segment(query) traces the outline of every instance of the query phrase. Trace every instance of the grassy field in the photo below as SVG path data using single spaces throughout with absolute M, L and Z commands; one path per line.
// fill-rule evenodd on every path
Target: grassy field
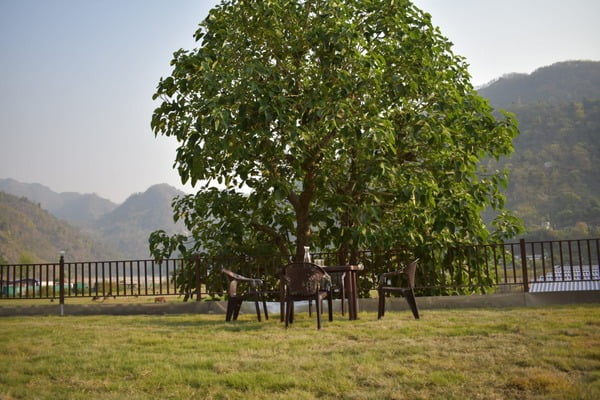
M 65 304 L 83 305 L 90 304 L 148 304 L 155 303 L 155 297 L 164 297 L 170 303 L 183 303 L 183 296 L 173 295 L 169 295 L 165 296 L 118 296 L 114 298 L 112 296 L 102 297 L 95 300 L 91 297 L 69 297 L 65 299 Z M 9 298 L 0 299 L 0 307 L 5 306 L 13 307 L 16 306 L 25 306 L 46 305 L 59 304 L 59 299 L 49 299 L 45 298 L 41 299 L 35 298 L 31 299 Z M 208 296 L 206 301 L 209 301 Z
M 286 330 L 275 314 L 270 321 L 258 323 L 252 315 L 243 315 L 238 322 L 225 323 L 223 315 L 0 317 L 0 399 L 307 399 L 321 398 L 342 399 L 600 399 L 600 305 L 537 308 L 450 310 L 422 310 L 422 320 L 414 320 L 408 311 L 389 313 L 379 322 L 374 313 L 361 312 L 358 321 L 350 321 L 335 313 L 333 323 L 325 321 L 322 331 L 316 330 L 316 320 L 301 312 L 292 327 Z

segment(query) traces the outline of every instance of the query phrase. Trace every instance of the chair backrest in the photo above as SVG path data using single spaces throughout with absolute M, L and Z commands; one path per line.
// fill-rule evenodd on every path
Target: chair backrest
M 283 268 L 282 275 L 282 279 L 284 279 L 289 294 L 293 296 L 310 296 L 314 294 L 319 290 L 321 281 L 327 274 L 323 268 L 313 263 L 290 263 Z
M 227 295 L 232 296 L 232 297 L 237 295 L 237 287 L 238 281 L 241 276 L 229 270 L 223 268 L 222 273 L 227 276 L 229 282 Z
M 408 278 L 410 288 L 413 289 L 415 285 L 415 278 L 416 270 L 418 263 L 419 259 L 418 258 L 414 260 L 406 267 L 405 272 Z

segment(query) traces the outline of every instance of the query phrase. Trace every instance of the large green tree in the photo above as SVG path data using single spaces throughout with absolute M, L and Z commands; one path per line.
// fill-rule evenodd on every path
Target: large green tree
M 491 231 L 482 223 L 481 211 L 490 206 L 497 209 L 500 219 L 493 233 L 498 236 L 514 234 L 517 222 L 502 210 L 504 199 L 498 188 L 506 182 L 505 172 L 481 170 L 479 159 L 510 154 L 517 129 L 515 120 L 506 114 L 497 120 L 487 102 L 477 95 L 471 84 L 465 60 L 452 52 L 451 43 L 431 24 L 431 17 L 406 0 L 242 0 L 224 1 L 210 12 L 195 34 L 199 48 L 175 52 L 172 75 L 160 80 L 154 99 L 162 100 L 151 121 L 155 134 L 175 137 L 179 143 L 175 164 L 183 181 L 199 187 L 197 193 L 177 199 L 173 205 L 176 219 L 183 219 L 195 240 L 194 251 L 202 250 L 217 254 L 249 254 L 272 253 L 301 258 L 304 248 L 338 250 L 342 256 L 363 248 L 402 246 L 415 252 L 428 247 L 487 239 Z M 182 244 L 184 237 L 169 237 L 157 231 L 150 237 L 154 255 L 166 255 Z

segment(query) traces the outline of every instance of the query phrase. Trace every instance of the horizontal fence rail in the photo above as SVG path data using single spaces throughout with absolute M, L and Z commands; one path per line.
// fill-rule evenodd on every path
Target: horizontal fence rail
M 226 268 L 244 275 L 262 279 L 272 298 L 277 299 L 279 287 L 279 271 L 289 260 L 276 256 L 252 257 L 221 257 L 197 256 L 189 260 L 169 259 L 159 262 L 152 260 L 66 262 L 61 255 L 59 263 L 0 265 L 0 299 L 60 299 L 81 297 L 95 299 L 111 297 L 144 296 L 183 296 L 197 299 L 220 299 L 225 294 L 227 282 L 220 269 Z M 445 249 L 432 250 L 420 257 L 416 280 L 417 295 L 443 295 L 524 291 L 529 292 L 576 290 L 600 290 L 600 274 L 598 270 L 600 255 L 600 238 L 575 240 L 540 241 L 474 245 L 461 245 Z M 336 265 L 354 259 L 365 267 L 359 274 L 358 287 L 360 297 L 371 297 L 377 286 L 381 273 L 397 269 L 409 261 L 407 253 L 401 250 L 361 251 L 352 255 L 333 253 L 313 253 L 313 259 L 323 259 L 326 265 Z

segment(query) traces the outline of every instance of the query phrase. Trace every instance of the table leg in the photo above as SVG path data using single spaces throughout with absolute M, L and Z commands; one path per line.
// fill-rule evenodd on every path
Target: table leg
M 282 281 L 280 284 L 280 322 L 284 322 L 286 310 L 284 298 L 285 298 L 285 287 Z
M 357 319 L 357 286 L 356 271 L 351 271 L 350 274 L 352 291 L 350 300 L 351 306 L 350 317 L 353 321 Z
M 350 320 L 356 320 L 357 318 L 358 303 L 356 271 L 350 270 L 346 275 L 346 283 L 348 303 L 348 312 Z

